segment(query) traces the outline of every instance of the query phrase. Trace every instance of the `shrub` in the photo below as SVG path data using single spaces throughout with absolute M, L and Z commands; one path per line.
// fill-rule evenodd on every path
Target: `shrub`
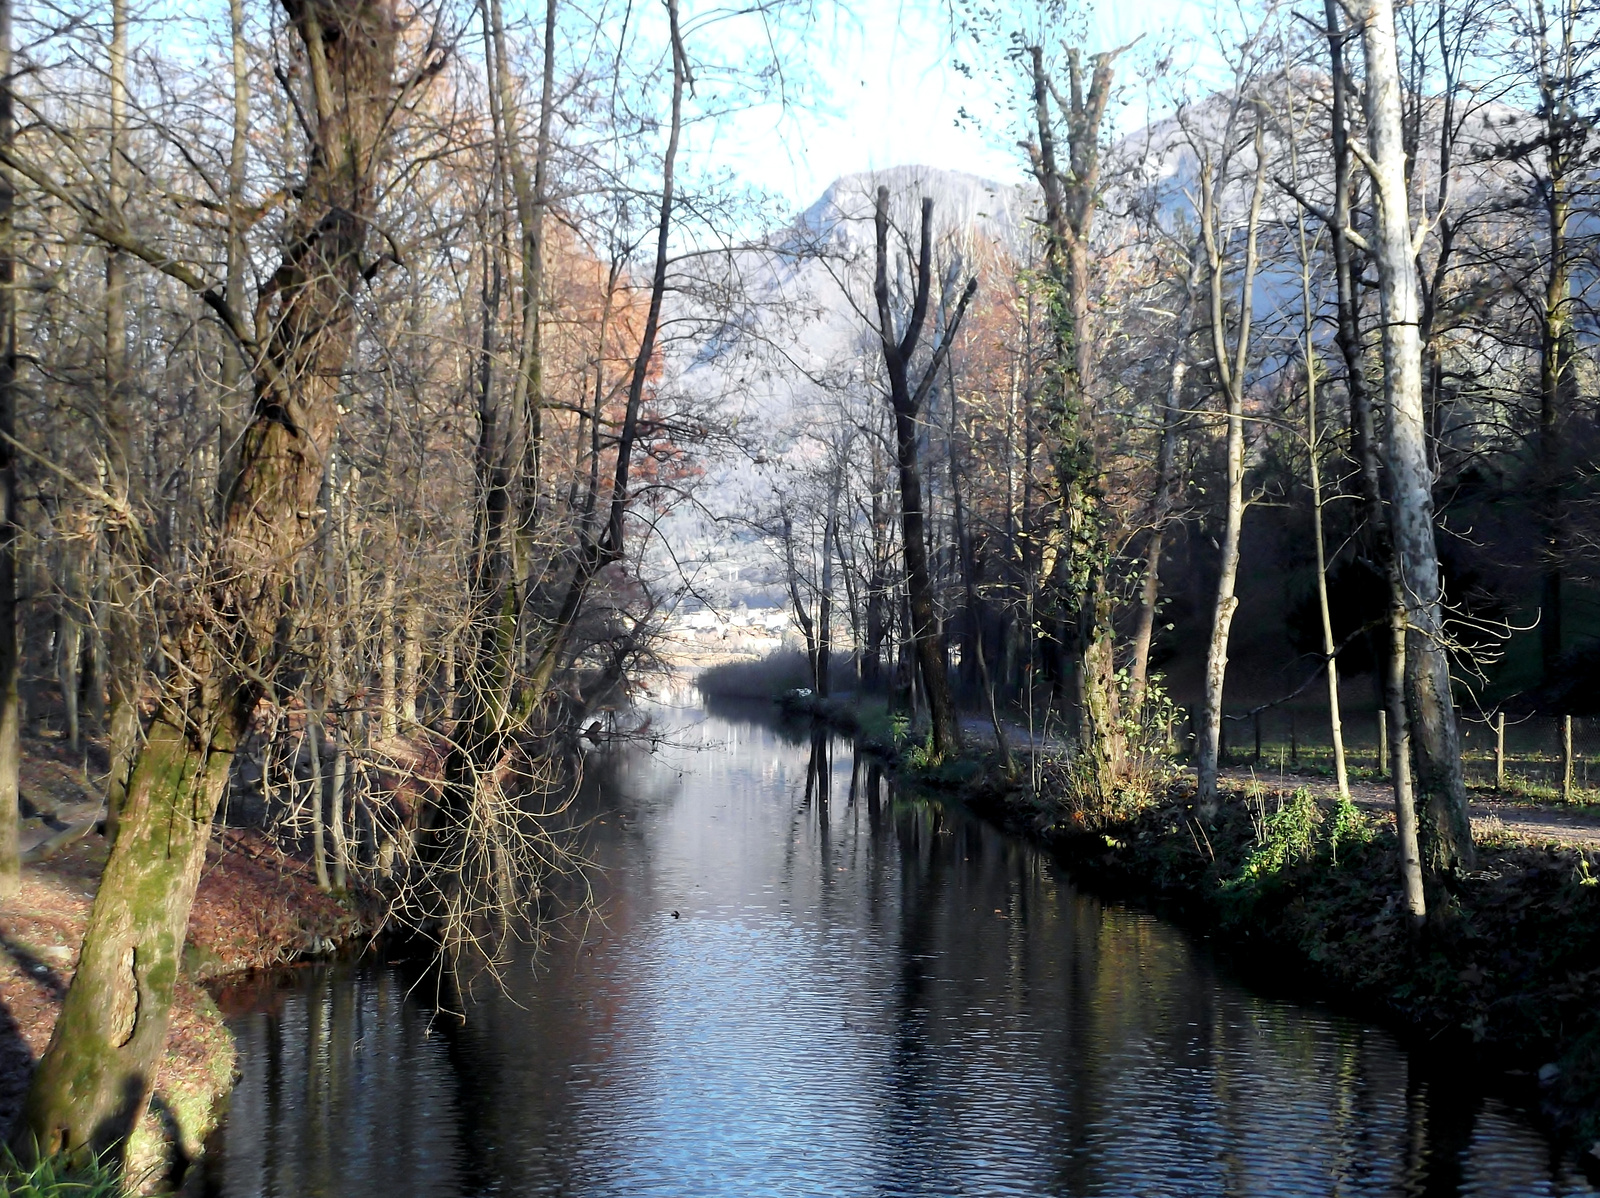
M 773 700 L 789 691 L 810 687 L 812 681 L 809 666 L 803 653 L 791 650 L 778 650 L 758 660 L 730 662 L 711 667 L 701 672 L 696 681 L 702 693 L 712 698 Z
M 1256 841 L 1247 854 L 1238 874 L 1224 883 L 1224 888 L 1235 889 L 1272 880 L 1289 868 L 1312 860 L 1316 855 L 1319 830 L 1325 819 L 1316 801 L 1305 788 L 1294 790 L 1287 802 L 1280 801 L 1275 810 L 1267 812 L 1265 796 L 1253 796 L 1247 801 L 1254 805 L 1252 819 L 1256 826 Z

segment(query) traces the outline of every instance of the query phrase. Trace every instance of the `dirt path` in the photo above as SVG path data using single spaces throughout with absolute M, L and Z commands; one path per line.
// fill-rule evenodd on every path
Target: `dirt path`
M 1479 837 L 1504 832 L 1537 843 L 1600 845 L 1600 817 L 1586 812 L 1512 803 L 1474 794 L 1470 806 L 1474 831 Z M 1324 776 L 1234 767 L 1222 771 L 1222 777 L 1240 786 L 1253 782 L 1280 789 L 1305 788 L 1320 799 L 1332 800 L 1337 794 L 1335 781 Z M 1351 781 L 1351 801 L 1366 811 L 1388 814 L 1393 812 L 1393 790 L 1385 782 Z
M 1470 809 L 1475 834 L 1481 836 L 1508 833 L 1534 843 L 1556 843 L 1576 845 L 1600 845 L 1600 813 L 1510 802 L 1480 793 L 1473 794 Z M 1265 768 L 1233 767 L 1223 770 L 1221 776 L 1238 787 L 1255 783 L 1279 789 L 1306 788 L 1319 798 L 1330 801 L 1336 796 L 1336 785 L 1331 778 Z M 1375 814 L 1393 814 L 1393 791 L 1386 782 L 1352 781 L 1351 798 L 1356 805 Z M 963 712 L 962 733 L 971 742 L 994 743 L 991 721 Z M 1010 721 L 1003 721 L 1014 752 L 1026 751 L 1028 743 L 1027 729 Z M 1056 752 L 1068 747 L 1061 737 L 1053 735 L 1039 741 L 1040 752 Z

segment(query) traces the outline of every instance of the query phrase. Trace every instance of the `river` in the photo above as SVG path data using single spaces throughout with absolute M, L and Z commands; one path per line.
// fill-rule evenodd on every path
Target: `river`
M 433 1005 L 434 985 L 413 968 L 374 960 L 303 968 L 260 990 L 232 1014 L 243 1076 L 207 1164 L 207 1192 L 224 1198 L 332 1198 L 877 1196 L 1560 1195 L 1596 1194 L 1515 1107 L 1408 1053 L 1384 1030 L 1335 1013 L 1252 992 L 1210 961 L 1204 945 L 1158 917 L 1080 893 L 1045 857 L 956 808 L 874 795 L 843 741 L 833 742 L 825 786 L 808 777 L 809 748 L 767 727 L 681 710 L 658 713 L 656 751 L 630 750 L 595 768 L 587 835 L 599 915 L 480 995 L 463 1020 Z

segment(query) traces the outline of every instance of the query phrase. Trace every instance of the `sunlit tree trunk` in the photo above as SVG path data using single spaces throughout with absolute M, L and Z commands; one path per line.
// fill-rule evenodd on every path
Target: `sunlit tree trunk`
M 408 731 L 413 729 L 417 721 L 422 659 L 423 613 L 419 602 L 414 598 L 406 600 L 401 621 L 401 628 L 404 636 L 401 653 L 399 685 L 399 718 L 401 726 Z
M 107 728 L 110 769 L 107 781 L 107 832 L 114 837 L 140 730 L 139 695 L 144 670 L 137 607 L 142 582 L 138 549 L 124 527 L 114 523 L 108 531 L 105 628 L 108 685 Z M 127 255 L 115 247 L 107 247 L 104 301 L 104 413 L 107 482 L 113 493 L 131 501 L 138 493 L 138 471 L 133 460 L 128 368 Z M 126 0 L 113 0 L 110 57 L 110 123 L 108 153 L 108 196 L 112 210 L 119 213 L 129 194 L 126 137 L 127 113 L 128 10 Z
M 1392 0 L 1368 0 L 1361 15 L 1367 79 L 1364 92 L 1376 208 L 1371 251 L 1378 267 L 1387 423 L 1385 448 L 1393 551 L 1404 588 L 1408 725 L 1419 785 L 1427 802 L 1426 866 L 1436 874 L 1470 869 L 1474 855 L 1444 632 L 1440 570 L 1435 541 L 1431 470 L 1427 451 L 1418 327 L 1420 298 L 1410 220 Z
M 1190 248 L 1187 276 L 1176 323 L 1162 411 L 1162 433 L 1159 445 L 1154 494 L 1151 501 L 1149 538 L 1145 553 L 1145 564 L 1132 644 L 1129 672 L 1129 705 L 1131 714 L 1142 712 L 1148 685 L 1149 659 L 1160 596 L 1160 565 L 1177 482 L 1176 471 L 1179 434 L 1184 422 L 1183 392 L 1188 370 L 1188 343 L 1193 331 L 1196 293 L 1199 287 L 1202 257 L 1198 247 Z
M 1236 589 L 1245 501 L 1243 488 L 1246 453 L 1243 406 L 1253 321 L 1253 299 L 1258 260 L 1258 234 L 1266 171 L 1262 115 L 1258 113 L 1254 129 L 1255 170 L 1246 229 L 1245 259 L 1241 273 L 1236 334 L 1232 348 L 1227 343 L 1226 269 L 1229 256 L 1227 244 L 1231 231 L 1223 220 L 1222 203 L 1227 167 L 1218 170 L 1209 158 L 1201 165 L 1202 231 L 1209 264 L 1208 289 L 1214 368 L 1223 397 L 1226 420 L 1225 462 L 1226 488 L 1219 577 L 1206 658 L 1202 720 L 1197 746 L 1198 798 L 1202 811 L 1214 811 L 1217 798 L 1225 681 L 1231 625 L 1238 604 Z

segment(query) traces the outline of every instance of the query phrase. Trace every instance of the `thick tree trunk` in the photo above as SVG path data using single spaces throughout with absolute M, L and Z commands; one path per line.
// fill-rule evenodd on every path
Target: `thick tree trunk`
M 1406 666 L 1409 714 L 1418 785 L 1427 800 L 1425 863 L 1434 874 L 1470 870 L 1474 855 L 1443 627 L 1441 583 L 1433 517 L 1432 472 L 1429 467 L 1422 395 L 1419 294 L 1410 223 L 1392 0 L 1367 0 L 1363 14 L 1363 41 L 1367 72 L 1365 98 L 1377 216 L 1371 238 L 1379 272 L 1387 425 L 1386 452 L 1393 550 L 1404 590 L 1407 637 Z
M 1046 415 L 1059 442 L 1055 455 L 1059 509 L 1055 562 L 1049 582 L 1058 608 L 1049 642 L 1055 648 L 1052 672 L 1059 687 L 1071 669 L 1066 654 L 1075 650 L 1080 723 L 1079 751 L 1092 766 L 1086 784 L 1108 799 L 1122 780 L 1126 756 L 1114 655 L 1115 637 L 1106 573 L 1113 553 L 1104 524 L 1091 405 L 1094 364 L 1088 246 L 1099 197 L 1099 138 L 1113 79 L 1114 52 L 1095 55 L 1087 80 L 1080 51 L 1068 47 L 1068 96 L 1060 94 L 1045 70 L 1042 47 L 1029 47 L 1035 141 L 1028 144 L 1033 172 L 1043 191 L 1047 278 L 1050 286 L 1052 354 L 1045 393 Z M 1060 162 L 1050 104 L 1053 96 L 1064 123 L 1066 162 Z
M 336 431 L 342 376 L 355 335 L 352 295 L 360 288 L 380 148 L 393 117 L 396 19 L 386 0 L 291 0 L 286 9 L 305 52 L 315 143 L 296 208 L 286 220 L 284 259 L 263 297 L 275 316 L 270 342 L 256 350 L 257 412 L 245 433 L 204 598 L 170 642 L 183 667 L 170 673 L 163 699 L 134 765 L 120 827 L 91 912 L 77 970 L 28 1096 L 13 1142 L 23 1154 L 106 1152 L 119 1156 L 146 1103 L 162 1055 L 186 927 L 216 808 L 236 749 L 266 680 L 273 678 L 285 626 L 294 623 L 287 597 L 293 561 L 311 535 L 327 450 Z M 242 337 L 249 325 L 208 289 L 204 299 Z
M 1405 590 L 1393 552 L 1387 508 L 1382 495 L 1376 430 L 1360 330 L 1353 247 L 1347 234 L 1352 219 L 1349 126 L 1347 115 L 1348 83 L 1343 57 L 1344 41 L 1339 0 L 1325 0 L 1332 83 L 1331 121 L 1335 178 L 1333 219 L 1330 235 L 1335 265 L 1338 321 L 1337 339 L 1344 364 L 1346 389 L 1350 405 L 1351 444 L 1367 519 L 1371 551 L 1389 584 L 1389 637 L 1379 687 L 1381 693 L 1379 770 L 1388 769 L 1396 804 L 1399 863 L 1403 896 L 1415 924 L 1425 919 L 1426 905 L 1422 881 L 1405 691 Z M 1387 734 L 1392 723 L 1400 752 Z

